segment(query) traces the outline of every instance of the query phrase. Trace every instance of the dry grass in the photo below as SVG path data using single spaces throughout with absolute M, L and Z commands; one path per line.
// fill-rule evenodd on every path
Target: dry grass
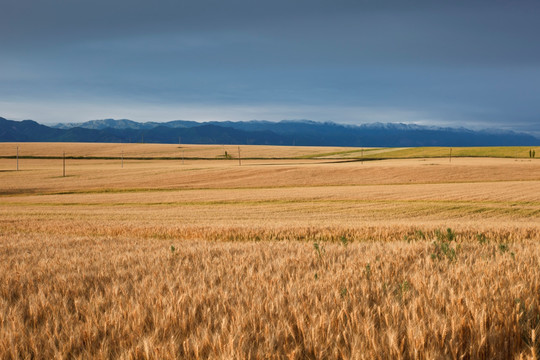
M 250 160 L 239 166 L 233 161 L 125 161 L 123 170 L 118 160 L 68 160 L 68 177 L 61 177 L 61 160 L 21 159 L 20 172 L 12 171 L 14 159 L 0 159 L 0 206 L 0 358 L 361 358 L 477 359 L 538 358 L 540 322 L 540 248 L 540 161 L 518 161 L 510 159 L 400 160 L 358 163 L 334 163 L 327 160 Z M 438 229 L 453 228 L 456 241 L 445 241 Z M 85 156 L 96 156 L 98 148 L 89 147 Z

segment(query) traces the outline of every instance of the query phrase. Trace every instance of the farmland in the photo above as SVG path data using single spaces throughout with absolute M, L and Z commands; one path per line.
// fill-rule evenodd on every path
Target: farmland
M 390 149 L 242 146 L 240 165 L 236 146 L 129 144 L 19 144 L 19 171 L 15 171 L 14 144 L 0 144 L 0 358 L 367 358 L 535 358 L 539 355 L 540 309 L 540 160 L 528 158 L 529 148 L 457 148 L 452 150 L 440 148 Z M 63 176 L 62 155 L 66 151 L 66 176 Z

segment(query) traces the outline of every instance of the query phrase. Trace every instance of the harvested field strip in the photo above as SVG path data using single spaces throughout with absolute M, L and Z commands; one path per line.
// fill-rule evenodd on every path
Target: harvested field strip
M 126 158 L 139 158 L 152 159 L 165 158 L 175 161 L 182 158 L 210 159 L 215 160 L 224 158 L 225 152 L 234 159 L 238 155 L 238 146 L 232 145 L 152 144 L 142 144 L 130 143 L 126 144 L 100 143 L 0 143 L 0 157 L 15 157 L 17 145 L 19 149 L 19 157 L 51 157 L 60 158 L 65 151 L 66 156 L 77 158 L 111 158 L 120 159 L 122 155 Z M 289 146 L 259 146 L 241 145 L 241 153 L 243 158 L 262 158 L 266 159 L 279 158 L 298 158 L 308 155 L 317 155 L 329 153 L 354 150 L 356 148 L 332 147 L 302 146 L 293 147 Z
M 31 191 L 25 192 L 13 192 L 2 194 L 0 189 L 0 196 L 5 197 L 36 196 L 87 194 L 145 193 L 183 192 L 203 190 L 220 191 L 228 192 L 232 190 L 257 190 L 280 189 L 298 189 L 298 186 L 290 185 L 279 185 L 276 186 L 222 187 L 211 187 L 207 188 L 197 187 L 156 188 L 107 188 L 82 190 L 60 191 L 47 191 L 36 193 Z M 522 187 L 526 187 L 527 183 L 538 183 L 539 179 L 523 179 L 525 180 L 514 181 L 504 180 L 450 181 L 410 182 L 402 182 L 377 184 L 377 186 L 400 186 L 423 185 L 465 184 L 486 184 L 499 183 L 503 184 L 516 183 Z M 338 184 L 334 185 L 330 184 L 322 184 L 306 185 L 301 187 L 302 189 L 319 188 L 368 187 L 374 185 L 365 183 Z
M 518 209 L 529 208 L 531 209 L 540 208 L 540 202 L 498 201 L 465 201 L 443 200 L 371 200 L 349 199 L 293 199 L 287 200 L 283 199 L 270 199 L 268 200 L 247 200 L 243 201 L 233 200 L 205 201 L 179 201 L 157 202 L 93 202 L 89 203 L 83 202 L 56 202 L 52 203 L 42 202 L 27 202 L 14 204 L 9 202 L 0 202 L 0 206 L 26 206 L 31 207 L 36 206 L 45 207 L 49 206 L 56 207 L 80 207 L 84 206 L 95 207 L 141 207 L 154 206 L 167 207 L 171 206 L 176 207 L 206 206 L 219 205 L 245 206 L 248 205 L 265 205 L 310 204 L 315 205 L 320 204 L 367 205 L 371 204 L 376 205 L 392 205 L 399 206 L 420 205 L 446 207 L 458 209 L 464 209 L 469 207 L 496 208 L 505 208 Z
M 38 205 L 57 204 L 65 205 L 72 204 L 90 205 L 95 204 L 109 205 L 118 204 L 169 204 L 173 205 L 206 204 L 247 204 L 325 202 L 337 206 L 340 202 L 344 204 L 379 203 L 420 202 L 470 204 L 474 203 L 507 206 L 537 206 L 540 202 L 540 182 L 536 181 L 525 182 L 442 184 L 372 185 L 350 186 L 331 186 L 295 187 L 244 189 L 192 189 L 122 192 L 99 192 L 56 194 L 5 196 L 0 198 L 2 204 Z
M 188 156 L 182 157 L 177 155 L 173 157 L 161 156 L 150 157 L 136 156 L 127 157 L 115 156 L 65 156 L 66 160 L 113 160 L 118 161 L 123 159 L 125 161 L 152 161 L 156 160 L 165 161 L 173 161 L 177 162 L 182 160 L 219 161 L 226 161 L 231 162 L 235 158 L 223 158 L 219 156 L 211 157 L 202 157 Z M 323 158 L 328 154 L 317 154 L 315 155 L 297 157 L 242 157 L 242 160 L 279 160 L 316 159 Z M 20 156 L 17 158 L 21 160 L 25 159 L 46 160 L 59 160 L 64 159 L 64 156 Z M 0 156 L 0 159 L 16 159 L 17 156 L 10 155 L 12 156 Z M 358 151 L 346 151 L 344 152 L 329 153 L 329 154 L 354 153 Z
M 78 190 L 55 192 L 45 192 L 37 194 L 31 192 L 6 195 L 1 197 L 13 202 L 22 201 L 27 198 L 44 198 L 53 199 L 80 198 L 88 201 L 105 196 L 109 198 L 115 198 L 135 196 L 146 197 L 149 193 L 154 198 L 174 196 L 199 196 L 205 194 L 204 196 L 221 198 L 227 196 L 236 199 L 248 196 L 253 198 L 273 196 L 290 197 L 293 193 L 295 198 L 319 196 L 325 197 L 340 196 L 344 198 L 382 198 L 393 197 L 397 199 L 407 197 L 429 197 L 458 199 L 465 197 L 481 200 L 504 198 L 511 200 L 540 200 L 540 181 L 531 179 L 522 181 L 484 181 L 450 182 L 361 184 L 331 185 L 279 186 L 241 187 L 223 188 L 216 187 L 206 188 L 139 188 Z

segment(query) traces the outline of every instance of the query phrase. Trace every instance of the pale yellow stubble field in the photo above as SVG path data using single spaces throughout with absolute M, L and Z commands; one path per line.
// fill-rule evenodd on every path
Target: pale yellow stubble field
M 128 234 L 175 237 L 194 237 L 193 232 L 204 238 L 199 229 L 213 229 L 212 233 L 229 229 L 256 231 L 314 228 L 318 229 L 331 228 L 359 234 L 365 229 L 392 229 L 400 236 L 406 228 L 433 229 L 439 227 L 450 227 L 465 231 L 494 230 L 504 228 L 537 232 L 540 215 L 540 163 L 506 159 L 454 159 L 451 164 L 445 159 L 418 159 L 363 162 L 336 162 L 325 160 L 247 160 L 240 166 L 232 160 L 190 160 L 185 162 L 170 160 L 125 160 L 123 169 L 119 160 L 92 160 L 70 159 L 66 161 L 66 177 L 62 177 L 62 159 L 21 159 L 19 171 L 6 170 L 0 173 L 2 227 L 7 231 L 14 228 L 37 229 L 62 233 L 66 231 Z M 13 165 L 14 159 L 0 159 L 0 166 L 6 169 Z M 371 238 L 367 232 L 363 238 Z
M 341 152 L 361 152 L 361 148 L 323 147 L 313 146 L 301 146 L 295 147 L 291 146 L 231 145 L 204 145 L 182 144 L 162 144 L 116 143 L 0 143 L 0 155 L 5 156 L 15 156 L 19 146 L 19 156 L 62 157 L 64 153 L 68 157 L 96 157 L 107 158 L 114 157 L 121 158 L 122 155 L 126 157 L 147 158 L 193 158 L 218 159 L 224 158 L 225 152 L 233 158 L 238 159 L 238 151 L 240 147 L 240 156 L 248 158 L 296 158 L 302 156 L 306 157 Z
M 238 232 L 277 231 L 289 234 L 291 229 L 338 229 L 368 239 L 374 227 L 401 235 L 412 228 L 425 229 L 448 227 L 470 232 L 494 230 L 503 228 L 537 232 L 540 215 L 540 162 L 509 159 L 459 159 L 450 162 L 446 159 L 416 159 L 355 162 L 339 162 L 327 160 L 245 160 L 241 166 L 234 160 L 124 160 L 123 169 L 120 159 L 106 160 L 66 159 L 66 177 L 62 176 L 62 159 L 19 159 L 19 171 L 13 171 L 15 159 L 0 159 L 0 183 L 2 226 L 6 231 L 17 227 L 32 231 L 91 233 L 178 237 L 204 237 L 202 229 L 216 235 L 228 228 Z M 88 152 L 89 143 L 72 148 L 73 153 L 96 155 Z M 114 145 L 101 145 L 109 154 Z M 289 150 L 278 147 L 281 155 Z M 260 147 L 262 152 L 274 147 Z M 136 144 L 138 150 L 146 145 Z M 152 148 L 162 145 L 147 145 Z

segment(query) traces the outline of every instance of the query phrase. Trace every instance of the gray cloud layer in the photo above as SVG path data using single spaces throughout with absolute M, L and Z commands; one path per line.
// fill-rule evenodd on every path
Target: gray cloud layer
M 540 5 L 534 2 L 471 1 L 465 2 L 429 1 L 226 1 L 149 1 L 4 0 L 0 14 L 0 105 L 16 116 L 42 119 L 33 104 L 50 104 L 49 114 L 65 112 L 78 117 L 69 107 L 102 108 L 103 117 L 110 116 L 111 104 L 131 106 L 150 116 L 149 107 L 170 108 L 170 113 L 158 112 L 163 119 L 186 118 L 181 109 L 205 108 L 220 109 L 234 120 L 234 108 L 251 108 L 250 112 L 238 112 L 238 117 L 271 114 L 276 118 L 311 117 L 320 120 L 364 122 L 376 117 L 395 115 L 388 121 L 410 121 L 514 128 L 529 131 L 539 131 L 540 84 Z M 195 112 L 201 117 L 219 117 L 219 110 L 204 115 L 204 111 Z M 84 112 L 76 120 L 89 119 Z M 404 119 L 397 114 L 410 114 Z

